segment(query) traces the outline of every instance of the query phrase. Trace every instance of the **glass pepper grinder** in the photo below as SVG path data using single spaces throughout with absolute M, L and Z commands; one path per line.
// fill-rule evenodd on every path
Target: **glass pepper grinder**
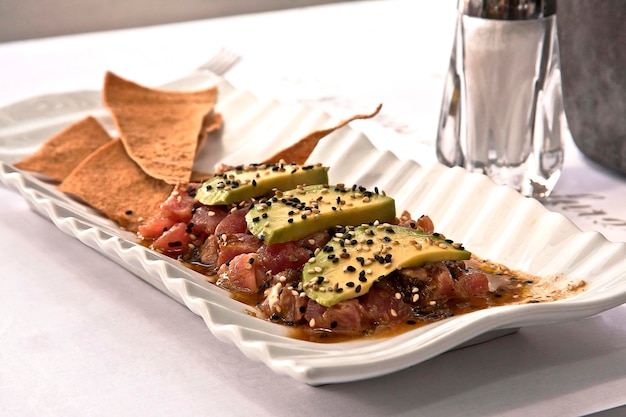
M 509 185 L 528 197 L 544 198 L 550 194 L 560 175 L 564 159 L 563 138 L 568 131 L 563 106 L 559 51 L 556 21 L 556 0 L 459 0 L 456 30 L 443 96 L 436 143 L 438 161 L 448 166 L 462 166 L 470 171 L 486 174 L 497 183 Z

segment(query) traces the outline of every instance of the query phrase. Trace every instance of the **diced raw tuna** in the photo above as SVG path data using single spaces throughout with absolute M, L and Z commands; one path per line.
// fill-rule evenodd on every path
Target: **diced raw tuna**
M 364 330 L 363 324 L 363 320 L 366 315 L 366 312 L 357 299 L 344 300 L 328 308 L 323 306 L 309 298 L 306 311 L 304 318 L 312 328 L 328 329 L 336 331 L 360 333 Z
M 187 228 L 186 224 L 181 222 L 175 224 L 153 242 L 152 247 L 156 250 L 169 256 L 175 257 L 180 254 L 187 252 L 189 249 L 188 245 L 190 242 L 190 237 L 186 230 Z
M 299 269 L 306 263 L 311 256 L 312 252 L 304 247 L 299 246 L 296 242 L 287 242 L 268 245 L 263 245 L 258 250 L 260 261 L 265 268 L 273 273 L 281 272 L 290 269 Z
M 178 188 L 174 190 L 170 196 L 161 206 L 161 210 L 162 214 L 180 222 L 188 222 L 191 220 L 195 202 L 194 196 L 195 190 L 194 186 L 191 186 L 186 190 Z M 186 191 L 193 190 L 192 196 Z
M 138 234 L 141 239 L 154 240 L 161 236 L 165 232 L 171 228 L 178 221 L 172 218 L 161 213 L 138 227 Z
M 370 323 L 375 324 L 389 324 L 404 321 L 411 315 L 411 309 L 410 305 L 403 302 L 401 298 L 396 297 L 396 292 L 390 287 L 386 285 L 377 285 L 371 288 L 369 292 L 359 298 L 360 303 L 365 311 Z
M 407 211 L 403 211 L 403 212 L 398 219 L 398 225 L 414 229 L 421 229 L 425 233 L 430 234 L 434 233 L 434 224 L 431 219 L 427 216 L 422 216 L 416 220 L 412 219 L 411 214 Z
M 256 237 L 250 234 L 244 233 L 233 233 L 231 234 L 226 234 L 218 235 L 218 245 L 219 251 L 217 265 L 220 266 L 231 260 L 241 254 L 255 253 L 262 246 L 262 242 Z
M 192 224 L 191 229 L 193 233 L 199 236 L 206 236 L 214 234 L 218 225 L 229 213 L 222 207 L 206 206 L 199 206 L 194 211 L 193 216 L 190 222 Z
M 308 301 L 306 297 L 301 297 L 297 291 L 282 283 L 278 282 L 266 291 L 266 297 L 261 306 L 262 311 L 273 320 L 280 319 L 285 322 L 291 324 L 299 322 L 304 316 Z
M 243 208 L 230 213 L 222 219 L 216 227 L 215 233 L 218 237 L 224 234 L 249 233 L 247 227 L 245 216 L 248 212 L 248 208 Z
M 235 256 L 230 262 L 221 266 L 218 271 L 218 276 L 217 285 L 233 290 L 249 292 L 257 292 L 268 277 L 263 268 L 258 261 L 258 255 L 255 253 L 248 253 Z

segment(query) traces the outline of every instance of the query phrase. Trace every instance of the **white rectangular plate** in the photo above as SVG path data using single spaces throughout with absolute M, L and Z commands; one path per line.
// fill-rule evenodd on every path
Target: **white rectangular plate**
M 589 284 L 583 293 L 554 302 L 498 307 L 450 318 L 389 338 L 330 344 L 313 343 L 290 338 L 285 327 L 256 319 L 245 312 L 250 308 L 231 299 L 228 294 L 177 262 L 137 244 L 133 235 L 122 231 L 90 209 L 55 191 L 53 187 L 32 175 L 12 168 L 10 164 L 35 151 L 44 140 L 70 123 L 92 113 L 106 126 L 112 129 L 111 121 L 99 105 L 99 93 L 85 91 L 34 98 L 0 110 L 0 182 L 18 191 L 37 212 L 50 219 L 58 228 L 98 251 L 185 305 L 203 318 L 213 334 L 221 340 L 235 344 L 249 358 L 263 362 L 274 371 L 313 385 L 351 381 L 387 374 L 416 364 L 461 345 L 491 338 L 520 327 L 577 319 L 598 313 L 626 302 L 626 244 L 609 242 L 597 233 L 583 233 L 562 215 L 550 212 L 535 200 L 525 198 L 507 187 L 497 186 L 484 176 L 437 165 L 426 168 L 376 149 L 364 135 L 349 127 L 342 128 L 321 142 L 309 160 L 330 166 L 331 182 L 356 183 L 370 188 L 377 186 L 396 198 L 399 209 L 406 209 L 416 216 L 427 213 L 433 220 L 437 230 L 481 256 L 542 277 L 555 290 L 563 290 L 571 281 L 584 280 Z M 219 92 L 218 110 L 224 115 L 225 127 L 221 141 L 211 143 L 203 150 L 199 163 L 210 168 L 217 162 L 238 163 L 256 162 L 313 130 L 331 125 L 332 117 L 303 106 L 287 106 L 274 101 L 261 102 L 248 92 L 238 90 L 223 79 L 197 74 L 170 84 L 169 88 L 186 89 L 202 88 L 218 82 Z

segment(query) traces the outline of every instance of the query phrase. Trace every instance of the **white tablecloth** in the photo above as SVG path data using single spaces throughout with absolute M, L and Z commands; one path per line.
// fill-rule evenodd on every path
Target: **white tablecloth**
M 320 415 L 476 416 L 581 415 L 626 404 L 626 305 L 586 319 L 568 323 L 531 327 L 488 343 L 447 353 L 407 370 L 366 381 L 314 388 L 273 373 L 263 365 L 245 358 L 237 348 L 215 340 L 199 317 L 115 264 L 56 229 L 51 223 L 34 214 L 18 195 L 0 187 L 0 414 L 9 416 L 192 415 L 254 415 L 263 416 Z M 397 152 L 411 144 L 402 156 L 425 164 L 434 161 L 433 141 L 455 18 L 455 1 L 391 0 L 347 3 L 136 29 L 0 44 L 0 106 L 45 93 L 100 88 L 106 69 L 147 85 L 158 85 L 192 71 L 222 46 L 238 52 L 244 59 L 226 75 L 232 83 L 259 96 L 289 102 L 303 102 L 341 117 L 371 110 L 379 103 L 385 104 L 379 118 L 352 124 L 367 134 L 378 147 Z M 566 166 L 549 207 L 570 217 L 582 230 L 597 230 L 613 241 L 626 242 L 626 181 L 585 160 L 569 140 L 566 151 Z

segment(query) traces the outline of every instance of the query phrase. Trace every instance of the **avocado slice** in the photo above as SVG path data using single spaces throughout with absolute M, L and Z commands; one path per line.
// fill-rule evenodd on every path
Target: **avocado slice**
M 430 235 L 410 228 L 386 224 L 375 224 L 349 228 L 335 236 L 303 269 L 302 278 L 303 288 L 309 298 L 313 299 L 323 306 L 330 307 L 341 301 L 358 297 L 368 292 L 374 283 L 399 268 L 421 266 L 429 262 L 448 260 L 467 260 L 472 255 L 460 245 L 444 239 L 438 235 Z
M 249 231 L 267 244 L 277 243 L 297 240 L 316 232 L 333 228 L 338 225 L 356 225 L 377 221 L 383 222 L 395 220 L 395 203 L 393 199 L 377 192 L 369 191 L 363 187 L 355 186 L 348 188 L 343 185 L 317 185 L 300 187 L 286 192 L 278 192 L 271 198 L 259 202 L 252 207 L 246 215 L 246 219 Z
M 202 183 L 197 192 L 196 199 L 206 205 L 223 205 L 240 202 L 248 199 L 262 196 L 270 193 L 273 189 L 288 190 L 304 184 L 328 184 L 328 168 L 320 164 L 310 165 L 279 163 L 277 164 L 257 164 L 243 165 L 217 175 Z

